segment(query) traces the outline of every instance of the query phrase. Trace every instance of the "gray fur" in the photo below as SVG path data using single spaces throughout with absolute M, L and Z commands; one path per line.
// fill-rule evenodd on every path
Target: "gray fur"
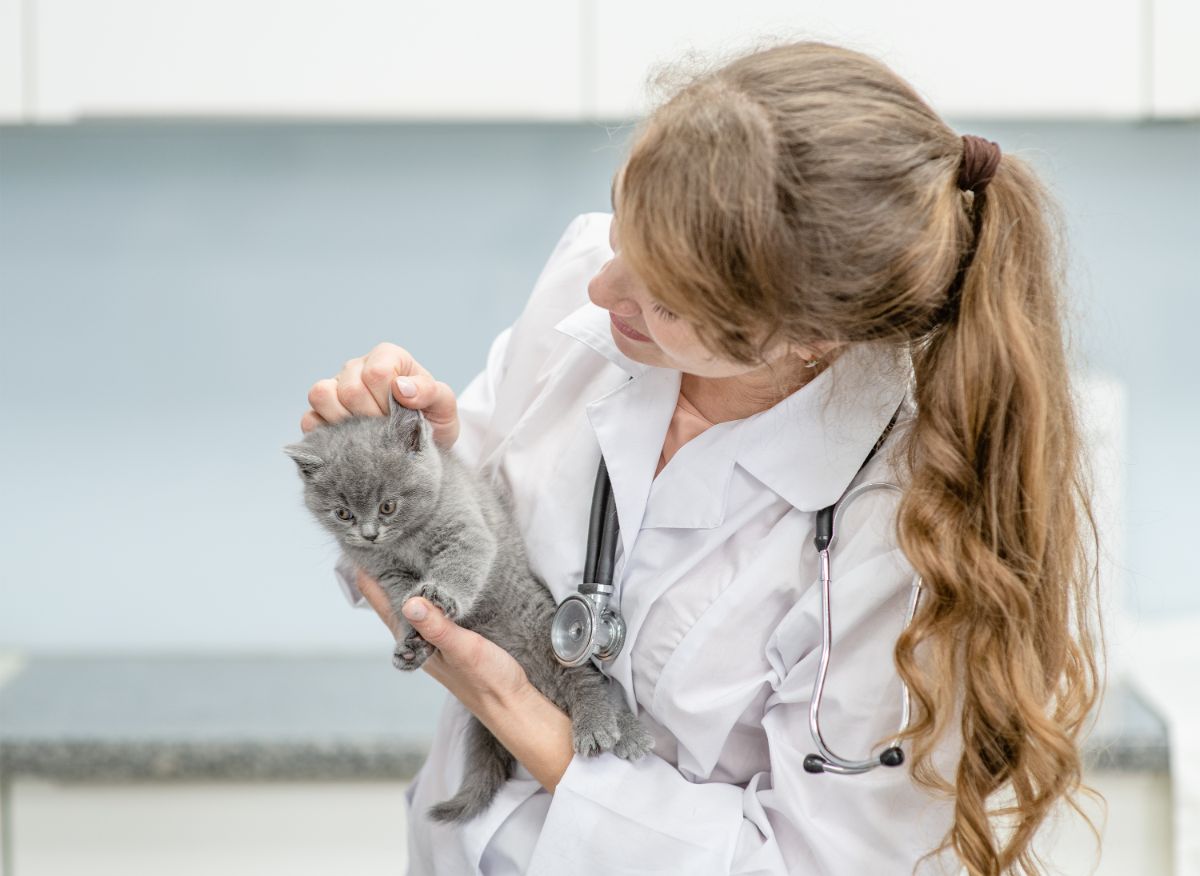
M 400 607 L 411 595 L 420 595 L 442 608 L 456 623 L 497 643 L 518 661 L 535 687 L 571 716 L 575 751 L 591 756 L 608 750 L 625 759 L 637 759 L 653 747 L 652 737 L 613 691 L 595 665 L 562 668 L 551 651 L 549 631 L 556 604 L 545 584 L 530 570 L 522 536 L 511 512 L 511 502 L 453 454 L 437 447 L 424 416 L 391 400 L 388 417 L 356 416 L 310 431 L 301 442 L 283 448 L 296 462 L 304 484 L 304 503 L 323 526 L 337 537 L 346 556 L 384 587 L 403 632 L 392 657 L 396 668 L 409 671 L 419 668 L 434 649 L 404 620 Z M 435 821 L 466 821 L 482 812 L 512 773 L 514 758 L 474 715 L 468 730 L 467 764 L 463 784 L 455 796 L 428 809 Z M 397 504 L 390 514 L 381 513 L 389 498 Z M 337 517 L 339 508 L 354 515 L 349 521 Z

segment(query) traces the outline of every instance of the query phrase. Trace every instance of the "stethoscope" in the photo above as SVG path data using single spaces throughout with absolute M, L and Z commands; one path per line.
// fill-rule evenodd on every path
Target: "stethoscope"
M 601 455 L 593 492 L 583 578 L 577 592 L 567 597 L 557 608 L 551 627 L 551 643 L 557 660 L 565 666 L 581 666 L 594 656 L 603 662 L 614 660 L 625 641 L 625 621 L 611 604 L 614 559 L 619 529 L 615 501 L 604 459 Z M 901 492 L 900 486 L 887 482 L 867 482 L 847 491 L 833 504 L 817 511 L 814 542 L 820 558 L 820 605 L 822 620 L 821 652 L 809 708 L 809 729 L 819 753 L 807 755 L 802 765 L 808 773 L 861 774 L 881 765 L 896 767 L 905 760 L 898 737 L 907 729 L 910 718 L 910 693 L 902 679 L 902 714 L 897 734 L 879 756 L 855 762 L 836 755 L 825 742 L 820 727 L 819 712 L 832 652 L 832 630 L 830 606 L 831 554 L 842 512 L 855 498 L 872 489 L 888 489 Z M 921 576 L 914 575 L 905 618 L 906 628 L 915 613 L 921 589 Z M 900 412 L 898 408 L 859 470 L 864 468 L 889 434 Z

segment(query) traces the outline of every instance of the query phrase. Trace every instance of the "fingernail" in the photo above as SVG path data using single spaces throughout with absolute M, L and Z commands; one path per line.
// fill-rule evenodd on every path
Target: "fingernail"
M 409 619 L 415 621 L 423 620 L 427 614 L 427 610 L 424 603 L 419 599 L 411 598 L 403 605 L 403 613 Z
M 409 397 L 414 397 L 417 393 L 417 388 L 414 382 L 410 379 L 406 377 L 398 377 L 396 383 L 402 395 Z

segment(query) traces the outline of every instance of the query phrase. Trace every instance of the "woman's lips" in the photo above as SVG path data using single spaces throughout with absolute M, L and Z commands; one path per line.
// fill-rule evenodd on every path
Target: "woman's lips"
M 631 339 L 643 342 L 651 342 L 652 339 L 636 331 L 626 323 L 620 320 L 610 312 L 610 318 L 613 325 L 623 334 Z

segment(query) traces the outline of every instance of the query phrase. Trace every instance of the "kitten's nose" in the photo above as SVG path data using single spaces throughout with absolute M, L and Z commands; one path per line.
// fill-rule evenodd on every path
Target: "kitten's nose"
M 378 532 L 377 527 L 373 524 L 364 524 L 361 528 L 361 533 L 364 538 L 372 542 L 376 539 Z

